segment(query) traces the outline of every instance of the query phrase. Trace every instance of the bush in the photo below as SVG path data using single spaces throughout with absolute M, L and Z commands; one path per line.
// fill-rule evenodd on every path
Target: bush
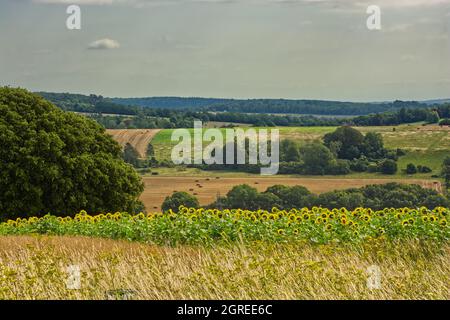
M 336 160 L 332 160 L 326 170 L 327 175 L 328 174 L 335 175 L 345 175 L 350 173 L 351 172 L 350 165 L 350 161 L 346 160 L 338 159 Z
M 194 196 L 186 192 L 175 192 L 170 196 L 166 197 L 162 205 L 162 209 L 165 213 L 166 212 L 170 210 L 177 212 L 180 206 L 182 205 L 186 207 L 197 208 L 199 207 L 199 203 L 197 198 Z
M 375 163 L 370 163 L 368 166 L 367 171 L 370 173 L 375 173 L 379 171 L 379 166 Z
M 368 170 L 369 162 L 365 157 L 360 157 L 362 158 L 356 159 L 350 162 L 350 168 L 352 171 L 359 172 L 364 172 Z
M 48 213 L 60 215 L 73 215 L 83 209 L 92 212 L 105 212 L 124 211 L 135 212 L 143 208 L 138 198 L 143 190 L 143 185 L 137 172 L 121 158 L 121 147 L 105 131 L 101 126 L 94 121 L 82 116 L 63 111 L 44 99 L 23 89 L 0 88 L 0 210 L 3 219 L 10 217 L 41 216 Z
M 410 163 L 409 163 L 406 168 L 406 173 L 409 174 L 416 174 L 418 171 L 417 167 L 414 164 Z
M 417 168 L 418 172 L 421 173 L 431 173 L 432 171 L 432 169 L 426 166 L 418 165 Z
M 391 175 L 396 173 L 398 169 L 397 164 L 394 160 L 388 159 L 385 160 L 379 164 L 379 171 L 384 174 L 389 174 Z

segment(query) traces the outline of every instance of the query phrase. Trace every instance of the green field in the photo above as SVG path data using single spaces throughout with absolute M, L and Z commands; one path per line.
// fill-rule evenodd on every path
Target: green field
M 404 178 L 408 177 L 401 169 L 405 169 L 408 163 L 413 163 L 416 165 L 424 165 L 429 167 L 434 171 L 429 174 L 417 174 L 413 176 L 416 178 L 429 178 L 434 174 L 439 172 L 444 158 L 450 154 L 450 131 L 446 128 L 441 128 L 437 126 L 424 126 L 421 124 L 415 124 L 411 125 L 404 125 L 392 127 L 388 126 L 374 127 L 359 127 L 357 129 L 364 133 L 371 132 L 369 131 L 382 133 L 386 147 L 392 149 L 401 148 L 408 153 L 399 159 L 398 164 L 400 169 L 396 176 Z M 334 131 L 337 127 L 279 127 L 281 139 L 290 139 L 303 143 L 307 141 L 319 140 L 327 133 Z M 170 141 L 173 129 L 165 129 L 158 133 L 152 141 L 155 151 L 156 158 L 159 160 L 170 160 L 172 147 L 178 143 Z M 379 174 L 356 173 L 346 176 L 350 178 L 365 178 L 377 176 L 383 176 Z M 162 173 L 181 174 L 186 173 L 186 171 L 174 170 L 162 170 Z M 192 133 L 194 129 L 189 129 Z M 220 129 L 224 132 L 225 129 Z

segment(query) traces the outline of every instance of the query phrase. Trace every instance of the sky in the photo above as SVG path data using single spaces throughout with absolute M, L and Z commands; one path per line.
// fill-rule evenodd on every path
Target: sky
M 162 0 L 0 0 L 0 84 L 26 88 L 33 91 L 65 92 L 102 95 L 112 97 L 173 96 L 236 98 L 270 98 L 360 101 L 421 100 L 450 97 L 450 0 Z M 75 3 L 81 8 L 81 30 L 70 30 L 66 27 L 67 7 Z M 378 5 L 381 10 L 381 30 L 369 30 L 365 24 L 369 16 L 366 12 L 368 5 Z

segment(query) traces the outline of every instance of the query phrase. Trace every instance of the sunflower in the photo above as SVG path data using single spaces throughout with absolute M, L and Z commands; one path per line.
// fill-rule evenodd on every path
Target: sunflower
M 284 235 L 284 230 L 282 229 L 278 229 L 277 231 L 278 235 Z
M 299 230 L 298 229 L 294 229 L 293 232 L 294 235 L 298 235 L 299 234 Z
M 362 220 L 366 221 L 364 222 L 369 222 L 371 218 L 369 215 L 366 214 L 362 216 Z
M 317 224 L 321 224 L 323 221 L 324 220 L 320 217 L 318 217 L 317 219 L 316 217 L 315 223 Z
M 440 220 L 439 224 L 444 227 L 447 226 L 447 220 L 444 218 Z
M 402 222 L 402 226 L 405 227 L 407 227 L 409 223 L 409 220 L 403 220 Z
M 327 224 L 325 227 L 326 230 L 329 231 L 332 229 L 332 225 L 331 224 Z

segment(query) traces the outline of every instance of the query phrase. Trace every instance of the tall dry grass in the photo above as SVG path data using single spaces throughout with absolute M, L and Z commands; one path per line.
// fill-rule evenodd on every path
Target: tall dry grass
M 272 245 L 265 243 L 243 246 L 207 248 L 195 247 L 159 247 L 121 241 L 75 237 L 24 237 L 8 236 L 0 238 L 0 299 L 105 299 L 110 297 L 141 299 L 450 299 L 450 245 L 438 248 L 429 244 L 414 242 L 395 245 L 375 242 L 359 248 L 344 248 L 338 245 L 314 246 L 307 244 L 284 244 Z M 77 290 L 68 289 L 66 283 L 68 276 L 65 268 L 70 265 L 79 265 L 81 272 L 81 288 Z M 377 265 L 381 271 L 381 289 L 371 289 L 367 287 L 367 267 Z

